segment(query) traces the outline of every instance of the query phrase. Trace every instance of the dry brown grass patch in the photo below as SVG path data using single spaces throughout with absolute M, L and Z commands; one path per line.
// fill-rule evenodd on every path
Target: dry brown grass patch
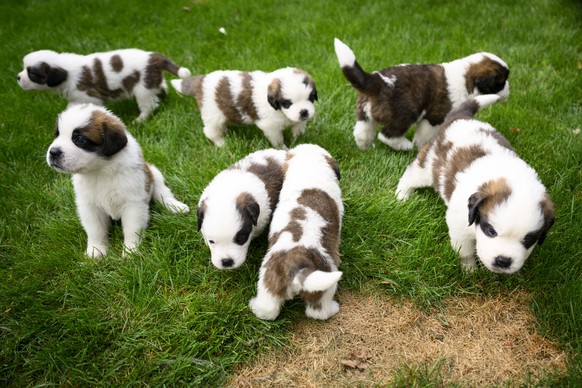
M 253 365 L 238 367 L 229 385 L 238 387 L 263 386 L 342 386 L 388 384 L 393 380 L 396 371 L 405 365 L 411 368 L 437 367 L 443 383 L 460 383 L 464 385 L 484 385 L 523 380 L 529 372 L 535 377 L 555 369 L 565 371 L 566 354 L 536 332 L 536 318 L 528 308 L 530 297 L 524 293 L 515 293 L 509 296 L 470 296 L 447 299 L 440 310 L 424 311 L 408 301 L 398 301 L 378 293 L 358 294 L 344 291 L 339 297 L 341 309 L 339 314 L 327 322 L 319 322 L 303 318 L 293 326 L 289 349 L 260 356 Z

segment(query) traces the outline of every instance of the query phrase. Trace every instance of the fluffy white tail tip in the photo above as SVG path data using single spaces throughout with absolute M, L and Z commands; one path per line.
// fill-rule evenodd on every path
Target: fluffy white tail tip
M 303 283 L 303 290 L 309 292 L 313 292 L 324 291 L 330 288 L 338 282 L 341 278 L 343 274 L 341 271 L 328 272 L 320 271 L 315 271 L 306 277 Z
M 338 39 L 334 37 L 334 45 L 336 54 L 340 67 L 352 67 L 356 60 L 355 56 L 352 50 L 348 46 Z
M 182 67 L 178 70 L 178 76 L 183 79 L 191 76 L 191 73 L 189 69 Z

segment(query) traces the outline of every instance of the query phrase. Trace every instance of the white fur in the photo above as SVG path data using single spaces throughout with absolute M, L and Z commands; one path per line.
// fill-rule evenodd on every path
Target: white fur
M 527 250 L 522 243 L 524 237 L 529 233 L 540 229 L 544 224 L 544 217 L 539 205 L 546 195 L 546 190 L 535 171 L 515 154 L 512 150 L 502 146 L 493 137 L 486 135 L 496 130 L 488 124 L 474 119 L 459 119 L 440 131 L 445 131 L 444 141 L 453 144 L 446 155 L 451 156 L 460 148 L 474 145 L 482 147 L 487 155 L 477 159 L 461 172 L 456 175 L 456 186 L 449 200 L 445 197 L 443 184 L 444 179 L 440 180 L 437 190 L 447 205 L 446 219 L 452 246 L 460 254 L 462 267 L 467 270 L 472 270 L 476 267 L 475 254 L 486 268 L 494 272 L 510 274 L 519 270 L 533 249 L 534 245 Z M 469 226 L 468 217 L 468 200 L 484 183 L 504 178 L 512 192 L 507 201 L 496 207 L 489 215 L 489 222 L 495 229 L 498 235 L 494 238 L 487 237 L 477 223 Z M 407 200 L 415 188 L 433 186 L 433 166 L 436 160 L 444 159 L 442 155 L 436 155 L 431 143 L 425 147 L 431 147 L 422 168 L 417 159 L 409 165 L 398 183 L 396 193 L 398 200 Z M 482 108 L 495 102 L 502 97 L 495 95 L 474 97 Z M 511 265 L 505 269 L 495 265 L 495 259 L 500 256 L 511 258 Z
M 275 148 L 285 148 L 283 130 L 290 126 L 294 138 L 304 133 L 307 121 L 315 115 L 315 107 L 313 102 L 309 100 L 312 89 L 303 83 L 305 77 L 304 73 L 297 73 L 295 68 L 283 68 L 269 73 L 258 71 L 249 73 L 252 77 L 252 99 L 259 119 L 255 120 L 247 115 L 243 119 L 244 124 L 254 124 L 261 130 Z M 220 80 L 225 77 L 229 79 L 234 107 L 243 87 L 241 77 L 242 71 L 216 71 L 206 75 L 203 82 L 203 102 L 200 111 L 204 126 L 204 135 L 217 146 L 222 147 L 225 143 L 226 126 L 229 121 L 216 102 L 215 90 Z M 282 84 L 282 92 L 285 99 L 292 101 L 292 105 L 288 108 L 275 109 L 268 103 L 268 87 L 274 79 L 279 79 Z M 172 80 L 171 84 L 181 94 L 183 80 Z M 300 117 L 300 111 L 305 111 L 308 116 Z
M 238 162 L 231 168 L 224 170 L 215 176 L 200 196 L 199 206 L 204 202 L 206 206 L 204 217 L 200 230 L 211 254 L 211 261 L 216 268 L 223 269 L 232 269 L 240 267 L 245 261 L 250 241 L 263 232 L 271 217 L 271 211 L 268 194 L 264 182 L 254 174 L 248 171 L 249 167 L 254 164 L 266 165 L 266 157 L 276 161 L 280 167 L 285 161 L 287 152 L 282 150 L 269 149 L 254 152 Z M 260 212 L 257 224 L 253 229 L 250 237 L 244 245 L 239 245 L 234 242 L 234 237 L 241 228 L 241 222 L 239 214 L 236 208 L 236 199 L 243 192 L 249 192 L 259 204 Z M 234 264 L 226 267 L 222 259 L 232 259 Z
M 17 76 L 19 85 L 25 90 L 40 90 L 57 92 L 63 95 L 69 102 L 69 106 L 81 103 L 90 103 L 102 105 L 110 100 L 90 95 L 85 90 L 79 90 L 77 85 L 82 75 L 84 66 L 93 69 L 95 59 L 101 60 L 104 74 L 109 90 L 114 90 L 122 88 L 124 79 L 132 75 L 135 71 L 139 71 L 140 77 L 138 82 L 130 93 L 123 92 L 117 99 L 127 99 L 135 97 L 140 110 L 137 121 L 144 121 L 159 104 L 159 94 L 167 91 L 167 86 L 163 76 L 161 84 L 154 88 L 148 89 L 145 85 L 146 68 L 150 57 L 152 53 L 137 49 L 124 49 L 107 52 L 102 52 L 85 55 L 69 53 L 59 53 L 49 50 L 41 50 L 27 54 L 23 59 L 23 69 Z M 66 81 L 57 86 L 51 87 L 33 82 L 29 77 L 26 67 L 38 65 L 43 62 L 53 67 L 63 68 L 68 74 Z M 119 55 L 123 62 L 123 69 L 119 72 L 114 71 L 109 63 L 113 55 Z M 178 77 L 185 78 L 191 75 L 190 70 L 182 67 L 178 71 Z
M 316 319 L 327 319 L 339 312 L 339 304 L 332 299 L 343 272 L 338 271 L 335 263 L 322 245 L 322 228 L 326 226 L 327 222 L 320 214 L 311 208 L 300 204 L 298 200 L 305 189 L 320 189 L 329 195 L 334 201 L 339 213 L 340 227 L 343 213 L 343 203 L 337 177 L 330 167 L 325 157 L 331 157 L 328 152 L 318 146 L 310 144 L 305 144 L 296 147 L 290 151 L 290 158 L 287 163 L 284 183 L 279 198 L 279 202 L 272 219 L 269 234 L 270 239 L 274 234 L 281 232 L 290 222 L 290 212 L 294 209 L 299 207 L 303 209 L 306 215 L 305 220 L 298 220 L 303 229 L 300 240 L 295 242 L 289 232 L 282 232 L 275 243 L 271 244 L 262 264 L 257 285 L 257 295 L 249 301 L 249 305 L 256 316 L 262 319 L 273 320 L 278 316 L 285 300 L 290 299 L 302 292 L 324 291 L 321 301 L 321 309 L 306 308 L 306 316 Z M 331 272 L 316 271 L 307 276 L 302 283 L 296 275 L 287 291 L 287 296 L 282 299 L 277 295 L 272 294 L 266 287 L 264 281 L 266 273 L 266 266 L 274 253 L 286 252 L 296 247 L 304 247 L 315 249 L 327 258 L 327 262 L 331 268 Z
M 152 199 L 163 204 L 166 208 L 175 213 L 189 212 L 189 207 L 176 199 L 164 182 L 163 176 L 155 166 L 147 164 L 153 176 L 153 181 L 149 192 L 145 191 L 146 183 L 145 165 L 140 147 L 134 138 L 126 130 L 127 144 L 122 150 L 107 158 L 79 148 L 71 140 L 74 129 L 88 125 L 92 112 L 98 109 L 115 118 L 112 113 L 103 108 L 89 104 L 73 105 L 58 116 L 58 136 L 50 146 L 47 152 L 47 163 L 57 171 L 72 174 L 72 180 L 76 196 L 77 211 L 88 238 L 86 254 L 92 257 L 99 257 L 107 253 L 108 243 L 108 231 L 111 219 L 121 220 L 124 236 L 124 247 L 127 252 L 134 251 L 140 243 L 143 232 L 149 222 L 149 203 Z M 54 149 L 61 149 L 63 158 L 58 161 L 53 160 L 50 152 Z

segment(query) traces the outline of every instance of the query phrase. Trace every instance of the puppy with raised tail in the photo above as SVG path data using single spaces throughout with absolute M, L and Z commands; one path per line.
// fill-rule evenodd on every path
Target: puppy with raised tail
M 204 190 L 200 198 L 197 212 L 198 228 L 211 252 L 211 261 L 216 268 L 223 269 L 232 269 L 240 267 L 245 261 L 247 253 L 251 240 L 263 232 L 271 218 L 272 212 L 278 203 L 279 195 L 283 182 L 283 172 L 282 167 L 287 155 L 287 151 L 272 149 L 266 149 L 252 153 L 225 170 L 216 175 Z
M 291 125 L 293 138 L 305 132 L 306 122 L 314 116 L 315 112 L 314 102 L 318 99 L 315 83 L 310 75 L 303 70 L 287 67 L 268 73 L 260 71 L 247 72 L 237 71 L 218 71 L 181 80 L 171 80 L 172 85 L 180 94 L 195 96 L 204 125 L 204 135 L 219 147 L 225 146 L 226 123 L 241 124 L 255 124 L 265 134 L 274 148 L 284 148 L 283 130 Z
M 440 64 L 405 64 L 369 73 L 362 69 L 351 49 L 338 39 L 334 39 L 335 51 L 341 68 L 345 77 L 359 93 L 356 106 L 357 120 L 353 131 L 356 144 L 363 150 L 371 146 L 378 125 L 383 126 L 377 138 L 395 150 L 411 150 L 414 144 L 405 138 L 405 134 L 414 123 L 418 124 L 413 141 L 419 148 L 431 139 L 449 111 L 456 108 L 474 96 L 486 94 L 496 94 L 505 98 L 509 96 L 508 67 L 503 60 L 491 53 L 481 52 L 451 62 Z
M 87 103 L 102 105 L 112 101 L 135 97 L 141 113 L 137 118 L 138 122 L 144 121 L 159 104 L 159 97 L 167 93 L 167 85 L 163 74 L 164 70 L 182 78 L 192 75 L 188 69 L 178 66 L 168 58 L 160 54 L 136 49 L 123 49 L 112 51 L 81 55 L 70 53 L 59 53 L 49 50 L 42 50 L 27 54 L 23 60 L 24 68 L 17 76 L 18 84 L 25 90 L 42 90 L 60 93 L 72 104 Z
M 57 171 L 71 174 L 76 197 L 77 210 L 81 223 L 87 234 L 88 240 L 86 254 L 95 258 L 106 254 L 108 247 L 108 230 L 112 219 L 121 221 L 124 237 L 124 253 L 136 250 L 149 220 L 149 204 L 152 199 L 163 204 L 167 209 L 175 213 L 189 212 L 189 207 L 175 198 L 171 191 L 165 184 L 161 172 L 154 166 L 144 161 L 140 147 L 119 118 L 104 108 L 90 104 L 79 104 L 69 108 L 58 116 L 55 132 L 55 139 L 48 149 L 46 159 L 48 164 Z
M 288 159 L 284 166 L 285 177 L 279 198 L 279 203 L 273 215 L 269 235 L 269 248 L 261 266 L 256 296 L 250 300 L 249 305 L 255 315 L 261 319 L 274 320 L 279 314 L 284 301 L 299 295 L 306 303 L 306 315 L 311 318 L 325 320 L 339 312 L 339 305 L 333 298 L 342 273 L 338 268 L 340 261 L 339 248 L 343 206 L 339 181 L 340 177 L 338 164 L 327 151 L 317 145 L 303 144 L 289 151 Z
M 501 97 L 496 95 L 485 95 L 475 97 L 450 113 L 434 139 L 421 149 L 417 157 L 408 167 L 398 183 L 396 193 L 399 200 L 406 200 L 415 188 L 433 186 L 447 205 L 446 219 L 453 248 L 459 252 L 463 269 L 472 270 L 476 267 L 475 254 L 488 270 L 498 273 L 510 274 L 519 271 L 537 243 L 541 245 L 554 221 L 554 206 L 536 172 L 517 155 L 506 139 L 489 124 L 473 119 L 477 111 L 496 102 Z

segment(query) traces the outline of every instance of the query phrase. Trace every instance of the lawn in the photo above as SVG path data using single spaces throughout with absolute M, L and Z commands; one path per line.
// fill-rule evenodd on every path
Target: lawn
M 245 265 L 234 271 L 219 271 L 211 265 L 208 251 L 196 227 L 196 214 L 175 215 L 154 204 L 151 221 L 138 254 L 121 257 L 123 238 L 118 224 L 112 230 L 110 255 L 96 262 L 84 256 L 86 237 L 76 215 L 70 177 L 53 171 L 45 163 L 45 151 L 52 140 L 55 118 L 67 105 L 62 96 L 22 91 L 15 82 L 26 53 L 41 49 L 85 53 L 133 47 L 160 52 L 198 74 L 220 69 L 267 70 L 293 65 L 309 72 L 318 84 L 317 114 L 294 144 L 314 142 L 326 148 L 340 163 L 345 209 L 341 245 L 343 277 L 338 294 L 367 292 L 429 311 L 461 298 L 479 298 L 521 294 L 536 318 L 531 330 L 554 343 L 568 355 L 564 372 L 549 370 L 538 380 L 525 381 L 532 384 L 573 386 L 582 384 L 582 136 L 582 5 L 573 0 L 491 1 L 323 1 L 143 0 L 78 2 L 69 0 L 4 0 L 0 5 L 0 63 L 5 72 L 0 81 L 0 277 L 0 385 L 16 386 L 41 385 L 227 385 L 241 365 L 250 365 L 259 356 L 289 348 L 296 322 L 305 321 L 302 302 L 288 302 L 276 322 L 259 321 L 246 305 L 254 294 L 260 263 L 266 249 L 266 236 L 254 241 Z M 556 222 L 543 245 L 535 248 L 523 269 L 513 276 L 500 276 L 481 270 L 464 275 L 457 255 L 450 246 L 444 216 L 445 206 L 432 190 L 418 190 L 406 204 L 399 203 L 393 194 L 399 178 L 415 152 L 394 152 L 376 140 L 374 148 L 362 153 L 353 141 L 355 92 L 342 76 L 332 47 L 336 36 L 352 47 L 364 69 L 373 70 L 401 63 L 441 63 L 483 50 L 495 53 L 510 65 L 510 100 L 479 113 L 479 118 L 492 124 L 509 140 L 520 156 L 537 170 L 556 206 Z M 168 97 L 144 125 L 131 122 L 139 113 L 134 100 L 110 104 L 142 146 L 146 159 L 159 167 L 177 198 L 195 208 L 200 193 L 216 173 L 253 151 L 270 145 L 256 127 L 232 127 L 223 149 L 216 148 L 202 134 L 202 123 L 195 102 L 170 90 Z M 443 377 L 404 364 L 392 382 L 408 385 L 416 381 L 439 384 Z

